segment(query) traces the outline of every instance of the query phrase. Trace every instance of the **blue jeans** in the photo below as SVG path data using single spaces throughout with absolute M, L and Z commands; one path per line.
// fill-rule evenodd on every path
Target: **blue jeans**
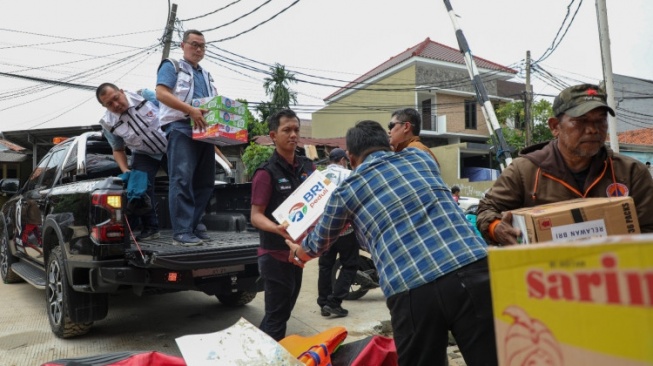
M 169 190 L 169 200 L 170 216 L 174 235 L 191 233 L 196 229 L 214 191 L 215 179 L 215 171 L 214 144 L 193 140 L 191 127 L 188 120 L 173 122 L 167 125 L 163 126 L 168 138 L 167 154 L 168 162 L 168 172 L 170 185 Z
M 165 162 L 165 155 L 161 161 L 146 154 L 136 153 L 133 156 L 131 169 L 146 172 L 148 179 L 148 185 L 147 194 L 152 204 L 152 210 L 148 213 L 140 217 L 143 231 L 158 231 L 159 227 L 155 204 L 154 181 L 159 168 L 162 166 L 166 169 Z

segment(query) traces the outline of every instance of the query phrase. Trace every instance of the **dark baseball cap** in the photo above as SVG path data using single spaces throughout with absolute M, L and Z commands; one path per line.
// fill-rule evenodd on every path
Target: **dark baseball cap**
M 603 107 L 614 117 L 616 112 L 607 104 L 607 93 L 597 85 L 589 84 L 582 84 L 580 85 L 572 86 L 565 89 L 554 99 L 553 108 L 554 115 L 557 116 L 563 113 L 573 117 L 579 117 L 596 108 Z
M 346 153 L 344 149 L 339 148 L 335 148 L 330 152 L 329 156 L 329 160 L 332 161 L 338 161 L 344 157 L 345 158 L 346 158 L 348 162 L 349 160 Z

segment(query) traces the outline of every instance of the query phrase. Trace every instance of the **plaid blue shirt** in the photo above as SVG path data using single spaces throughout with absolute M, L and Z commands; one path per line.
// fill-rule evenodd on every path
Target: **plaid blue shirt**
M 324 213 L 313 231 L 303 240 L 302 247 L 309 255 L 316 256 L 327 250 L 348 221 L 352 223 L 360 244 L 370 253 L 379 273 L 381 287 L 386 297 L 419 287 L 463 266 L 483 258 L 487 255 L 485 242 L 477 236 L 440 176 L 439 169 L 430 155 L 415 148 L 407 148 L 398 153 L 378 151 L 368 155 L 364 162 L 335 190 L 327 203 Z

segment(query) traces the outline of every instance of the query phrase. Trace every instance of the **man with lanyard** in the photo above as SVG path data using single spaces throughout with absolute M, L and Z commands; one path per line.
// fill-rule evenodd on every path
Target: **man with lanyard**
M 591 84 L 581 84 L 565 88 L 553 101 L 553 117 L 548 118 L 548 125 L 554 137 L 552 141 L 529 146 L 520 151 L 520 155 L 503 171 L 490 190 L 479 203 L 477 214 L 477 227 L 490 245 L 516 245 L 521 235 L 520 230 L 513 227 L 511 210 L 580 198 L 622 196 L 631 196 L 636 207 L 641 233 L 653 233 L 653 180 L 643 164 L 630 157 L 616 153 L 605 146 L 608 129 L 608 114 L 615 116 L 615 112 L 607 103 L 607 94 L 600 86 Z
M 161 104 L 159 117 L 162 127 L 168 138 L 168 173 L 170 178 L 169 201 L 173 230 L 173 245 L 192 246 L 199 245 L 210 239 L 201 220 L 214 190 L 215 174 L 214 145 L 192 139 L 192 129 L 204 130 L 208 127 L 203 115 L 208 111 L 193 107 L 191 103 L 193 99 L 216 96 L 217 92 L 210 74 L 198 64 L 204 57 L 206 44 L 203 34 L 196 30 L 189 30 L 184 33 L 182 42 L 183 58 L 177 62 L 168 58 L 161 63 L 157 77 L 156 95 Z M 191 118 L 194 124 L 191 128 Z
M 352 228 L 348 227 L 326 253 L 319 258 L 318 293 L 317 303 L 320 307 L 322 316 L 330 316 L 343 317 L 348 315 L 348 311 L 341 306 L 342 302 L 346 297 L 357 273 L 359 254 L 359 246 Z M 349 160 L 344 149 L 336 148 L 329 153 L 330 162 L 323 174 L 338 186 L 352 173 L 347 167 Z M 338 254 L 342 267 L 334 285 L 332 282 L 332 271 Z
M 301 289 L 303 270 L 288 261 L 289 251 L 284 240 L 291 239 L 284 226 L 275 222 L 271 213 L 287 199 L 290 195 L 315 169 L 314 164 L 306 157 L 297 156 L 295 152 L 299 137 L 300 121 L 294 111 L 287 109 L 273 114 L 269 120 L 269 135 L 275 146 L 275 150 L 269 160 L 257 169 L 252 179 L 251 212 L 251 222 L 260 232 L 260 244 L 258 261 L 260 274 L 264 282 L 265 300 L 265 315 L 259 328 L 278 342 L 285 337 L 287 324 Z
M 96 90 L 96 98 L 107 111 L 99 123 L 103 128 L 103 133 L 109 142 L 113 150 L 113 155 L 122 172 L 129 172 L 128 159 L 125 150 L 127 146 L 132 152 L 132 169 L 146 173 L 148 183 L 147 194 L 152 205 L 151 211 L 141 216 L 142 226 L 141 234 L 135 237 L 139 241 L 160 238 L 158 221 L 155 209 L 154 180 L 159 169 L 164 161 L 167 144 L 166 138 L 160 127 L 158 116 L 158 102 L 150 96 L 151 101 L 145 99 L 140 94 L 125 91 L 110 83 L 103 83 Z

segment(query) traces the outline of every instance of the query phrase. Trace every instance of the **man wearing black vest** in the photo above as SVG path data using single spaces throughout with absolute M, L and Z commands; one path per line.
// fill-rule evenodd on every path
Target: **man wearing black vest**
M 299 139 L 300 121 L 294 111 L 286 109 L 273 114 L 269 120 L 269 135 L 275 145 L 275 150 L 269 160 L 257 169 L 252 179 L 251 216 L 251 224 L 260 230 L 260 247 L 258 253 L 259 271 L 264 282 L 265 314 L 259 328 L 278 342 L 285 337 L 287 323 L 300 292 L 303 269 L 289 262 L 289 250 L 284 239 L 291 239 L 284 227 L 275 222 L 272 213 L 315 169 L 314 164 L 306 157 L 296 156 L 295 151 Z

